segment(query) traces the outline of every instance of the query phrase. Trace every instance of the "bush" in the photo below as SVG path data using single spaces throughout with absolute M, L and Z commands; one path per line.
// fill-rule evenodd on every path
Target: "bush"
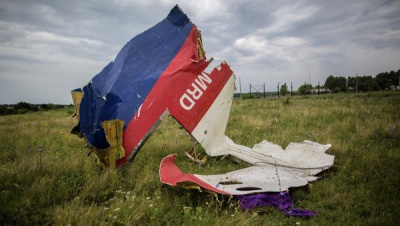
M 17 103 L 15 107 L 13 108 L 17 110 L 22 109 L 27 109 L 29 111 L 31 108 L 31 104 L 24 102 L 21 102 Z
M 50 109 L 49 108 L 48 104 L 42 104 L 41 103 L 40 108 L 44 110 Z
M 247 94 L 244 94 L 240 97 L 244 100 L 249 99 L 253 99 L 257 98 L 257 96 L 253 94 L 245 93 Z
M 18 114 L 23 114 L 29 112 L 29 109 L 25 108 L 21 108 L 17 109 L 17 111 Z
M 36 105 L 32 105 L 31 107 L 31 111 L 39 111 L 39 107 Z

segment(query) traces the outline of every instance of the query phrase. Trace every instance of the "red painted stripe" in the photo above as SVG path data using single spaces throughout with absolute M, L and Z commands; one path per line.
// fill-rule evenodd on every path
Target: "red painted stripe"
M 215 69 L 207 76 L 213 81 L 209 84 L 206 84 L 207 86 L 206 90 L 204 90 L 202 95 L 199 99 L 195 101 L 193 108 L 189 110 L 185 110 L 181 105 L 179 101 L 182 93 L 188 93 L 187 90 L 180 90 L 174 94 L 178 99 L 173 102 L 169 109 L 171 115 L 175 117 L 178 122 L 185 127 L 187 131 L 191 133 L 209 109 L 231 76 L 233 76 L 233 73 L 229 67 L 225 62 L 220 65 L 220 70 Z M 193 81 L 195 86 L 199 87 L 198 83 L 194 82 L 193 80 L 189 80 L 190 84 L 185 86 L 193 91 Z M 197 74 L 195 77 L 197 78 Z
M 159 174 L 160 176 L 160 180 L 161 182 L 169 185 L 174 186 L 178 185 L 178 183 L 193 182 L 206 189 L 212 191 L 222 194 L 230 194 L 226 192 L 218 189 L 211 185 L 201 180 L 194 175 L 192 174 L 186 174 L 184 173 L 175 165 L 174 160 L 176 156 L 177 155 L 173 154 L 163 158 L 160 164 Z
M 190 132 L 194 129 L 216 98 L 232 74 L 228 65 L 222 64 L 220 71 L 215 70 L 209 76 L 212 80 L 211 84 L 207 84 L 207 88 L 189 111 L 181 107 L 180 100 L 187 90 L 194 90 L 192 83 L 196 85 L 195 80 L 198 76 L 209 64 L 205 59 L 197 60 L 197 45 L 196 40 L 198 36 L 195 31 L 198 29 L 194 26 L 190 34 L 185 42 L 176 56 L 160 77 L 152 89 L 135 115 L 124 130 L 123 139 L 123 145 L 126 152 L 125 157 L 117 161 L 117 165 L 123 164 L 127 161 L 127 157 L 134 151 L 137 146 L 143 139 L 154 124 L 160 117 L 165 110 L 169 110 L 170 114 L 174 117 Z

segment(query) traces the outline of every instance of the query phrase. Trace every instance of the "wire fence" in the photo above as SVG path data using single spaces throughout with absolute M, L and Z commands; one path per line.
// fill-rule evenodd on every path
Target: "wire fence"
M 318 95 L 322 94 L 331 93 L 331 90 L 325 87 L 321 87 L 319 82 L 314 88 L 311 84 L 306 84 L 295 91 L 293 89 L 293 82 L 290 82 L 290 86 L 285 83 L 281 84 L 278 82 L 274 91 L 267 91 L 265 83 L 261 85 L 256 85 L 249 83 L 249 92 L 242 94 L 241 83 L 239 89 L 239 93 L 235 93 L 235 98 L 252 99 L 263 98 L 274 97 L 289 96 L 291 97 L 297 95 Z

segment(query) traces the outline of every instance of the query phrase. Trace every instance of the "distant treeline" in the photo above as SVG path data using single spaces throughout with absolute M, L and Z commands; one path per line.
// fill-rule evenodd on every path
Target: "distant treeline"
M 16 104 L 6 104 L 0 105 L 0 115 L 20 114 L 23 114 L 29 112 L 39 111 L 44 110 L 49 110 L 63 108 L 67 107 L 69 105 L 51 104 L 52 103 L 46 104 L 32 104 L 24 102 L 20 102 Z
M 325 82 L 324 87 L 329 88 L 333 93 L 342 92 L 357 92 L 355 91 L 362 92 L 377 91 L 386 90 L 390 90 L 399 89 L 400 75 L 400 69 L 396 72 L 397 71 L 384 72 L 380 73 L 374 77 L 370 76 L 356 76 L 354 77 L 350 76 L 346 77 L 338 76 L 338 77 L 331 75 L 327 78 Z
M 331 75 L 326 79 L 325 84 L 321 86 L 319 85 L 314 86 L 310 84 L 305 84 L 300 86 L 297 91 L 293 90 L 289 90 L 286 83 L 282 84 L 278 92 L 267 92 L 237 93 L 233 94 L 235 98 L 249 99 L 260 98 L 268 96 L 275 96 L 298 95 L 321 94 L 328 93 L 351 92 L 368 92 L 373 91 L 396 90 L 400 90 L 400 68 L 398 71 L 382 72 L 378 74 L 374 77 L 370 75 L 356 76 L 348 76 L 347 78 L 343 76 L 335 76 Z

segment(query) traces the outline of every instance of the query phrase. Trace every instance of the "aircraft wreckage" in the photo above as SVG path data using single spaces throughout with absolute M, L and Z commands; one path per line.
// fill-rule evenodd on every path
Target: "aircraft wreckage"
M 79 123 L 71 132 L 85 139 L 91 150 L 105 167 L 114 168 L 132 160 L 149 137 L 165 116 L 172 116 L 205 150 L 209 156 L 222 156 L 229 155 L 253 165 L 247 168 L 220 175 L 207 175 L 185 174 L 174 164 L 175 155 L 169 155 L 162 160 L 159 171 L 161 182 L 172 186 L 179 185 L 195 185 L 209 191 L 236 196 L 241 200 L 242 207 L 247 204 L 248 209 L 262 204 L 274 205 L 289 214 L 307 215 L 311 213 L 296 212 L 290 204 L 282 207 L 282 203 L 272 204 L 288 196 L 287 190 L 291 187 L 299 187 L 317 179 L 316 174 L 331 167 L 334 161 L 334 156 L 325 153 L 330 146 L 307 141 L 300 143 L 290 143 L 285 151 L 278 145 L 264 141 L 251 148 L 236 144 L 224 134 L 226 128 L 235 90 L 235 75 L 227 63 L 223 62 L 209 73 L 204 71 L 212 61 L 206 59 L 200 31 L 176 4 L 166 18 L 153 27 L 131 39 L 120 51 L 113 62 L 111 62 L 84 87 L 72 91 L 72 96 Z

